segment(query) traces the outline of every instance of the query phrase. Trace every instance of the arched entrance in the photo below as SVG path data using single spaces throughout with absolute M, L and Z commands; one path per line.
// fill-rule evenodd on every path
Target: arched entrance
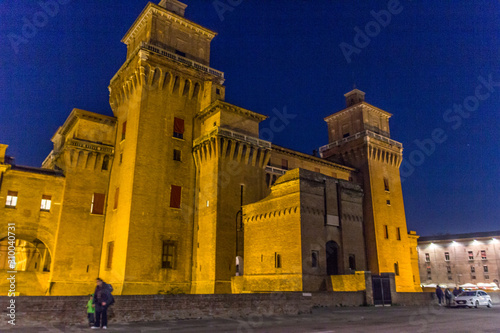
M 338 244 L 334 241 L 328 241 L 326 244 L 326 257 L 327 271 L 327 275 L 338 275 L 339 272 L 338 267 Z
M 20 234 L 17 239 L 9 241 L 8 236 L 0 240 L 0 295 L 5 295 L 10 291 L 9 280 L 6 278 L 10 276 L 10 271 L 16 271 L 16 287 L 15 292 L 16 296 L 23 295 L 37 296 L 42 295 L 47 295 L 49 291 L 49 283 L 51 263 L 51 255 L 49 250 L 43 242 L 35 238 L 25 237 L 28 239 L 23 239 Z
M 30 271 L 39 272 L 50 272 L 51 257 L 48 249 L 44 243 L 37 239 L 36 239 L 31 242 L 26 240 L 20 239 L 15 239 L 15 246 L 11 246 L 7 237 L 0 241 L 0 270 L 14 270 L 20 272 Z M 15 265 L 9 261 L 13 254 L 15 257 Z
M 243 275 L 243 258 L 241 256 L 237 256 L 236 259 L 236 276 L 240 276 Z

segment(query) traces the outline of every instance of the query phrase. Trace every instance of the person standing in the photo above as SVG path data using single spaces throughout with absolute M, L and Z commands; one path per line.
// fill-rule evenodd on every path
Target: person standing
M 458 288 L 459 287 L 455 287 L 455 289 L 453 291 L 453 296 L 456 297 L 460 294 L 460 292 Z
M 445 292 L 446 306 L 448 307 L 452 306 L 451 305 L 452 294 L 448 288 L 445 288 Z
M 89 299 L 86 306 L 87 308 L 87 312 L 89 324 L 89 326 L 93 326 L 94 322 L 95 322 L 95 318 L 94 313 L 95 315 L 95 309 L 93 303 L 93 294 L 89 294 Z
M 93 300 L 93 304 L 95 308 L 95 313 L 96 317 L 94 326 L 90 327 L 93 329 L 99 329 L 102 324 L 102 329 L 107 329 L 107 310 L 109 306 L 113 303 L 113 298 L 111 294 L 112 289 L 111 285 L 107 284 L 101 279 L 97 277 L 96 282 L 96 288 L 94 294 Z
M 439 285 L 437 285 L 436 290 L 436 295 L 437 297 L 439 302 L 439 306 L 441 306 L 443 297 L 443 292 Z

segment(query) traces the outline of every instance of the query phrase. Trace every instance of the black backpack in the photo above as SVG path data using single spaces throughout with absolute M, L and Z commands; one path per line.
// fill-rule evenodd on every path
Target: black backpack
M 111 293 L 113 292 L 113 288 L 111 284 L 106 284 L 105 289 L 110 297 L 110 301 L 108 303 L 109 306 L 113 305 L 115 302 L 115 300 L 112 294 Z

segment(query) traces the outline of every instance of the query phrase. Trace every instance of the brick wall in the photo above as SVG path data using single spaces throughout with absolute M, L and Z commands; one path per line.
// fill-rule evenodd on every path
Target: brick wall
M 253 316 L 292 315 L 302 313 L 309 313 L 313 307 L 356 306 L 364 305 L 365 297 L 364 292 L 336 292 L 334 293 L 286 293 L 264 294 L 240 294 L 236 295 L 224 294 L 200 295 L 151 295 L 129 296 L 115 296 L 116 302 L 111 308 L 110 315 L 110 322 L 156 321 L 178 319 L 192 319 L 219 317 L 226 318 L 232 318 Z M 83 296 L 39 296 L 32 297 L 22 296 L 16 298 L 16 326 L 29 326 L 42 325 L 46 323 L 58 323 L 67 325 L 86 324 L 86 303 L 89 297 Z M 397 304 L 406 305 L 425 305 L 432 301 L 431 293 L 398 293 Z M 0 297 L 0 306 L 3 310 L 1 315 L 5 317 L 7 305 L 9 301 L 9 297 Z M 0 328 L 8 324 L 4 319 L 0 324 Z

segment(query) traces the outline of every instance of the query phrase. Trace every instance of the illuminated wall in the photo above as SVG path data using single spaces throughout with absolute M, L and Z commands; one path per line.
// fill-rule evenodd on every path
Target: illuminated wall
M 422 237 L 418 240 L 418 260 L 420 271 L 421 284 L 456 285 L 486 283 L 494 283 L 500 288 L 500 232 L 490 232 Z

